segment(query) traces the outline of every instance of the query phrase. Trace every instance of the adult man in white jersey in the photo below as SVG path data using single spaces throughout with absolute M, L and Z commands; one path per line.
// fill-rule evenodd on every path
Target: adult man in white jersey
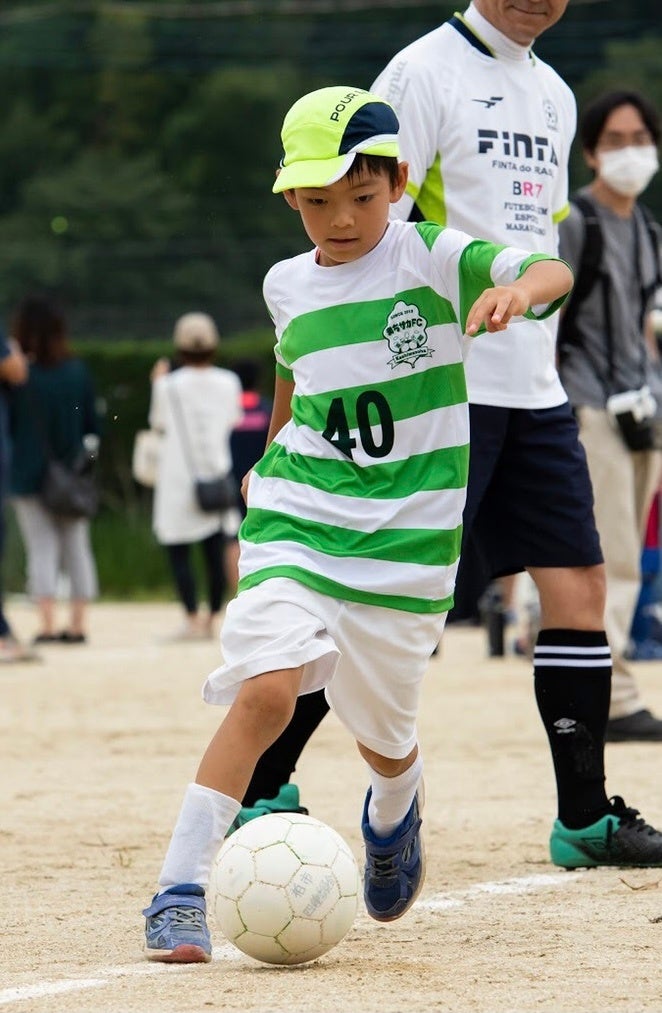
M 604 630 L 605 576 L 592 510 L 592 494 L 576 424 L 555 367 L 555 326 L 536 322 L 510 328 L 518 353 L 509 355 L 502 335 L 496 343 L 474 343 L 467 365 L 471 419 L 471 459 L 468 498 L 464 515 L 465 533 L 493 578 L 527 568 L 537 586 L 541 604 L 541 625 L 534 653 L 535 692 L 552 751 L 558 791 L 558 817 L 551 835 L 552 860 L 563 866 L 606 864 L 659 864 L 662 859 L 662 833 L 645 834 L 647 847 L 640 849 L 640 826 L 620 798 L 609 803 L 604 789 L 604 740 L 610 700 L 611 660 Z M 396 54 L 372 88 L 392 103 L 401 119 L 401 149 L 410 166 L 410 184 L 395 212 L 399 217 L 422 217 L 500 242 L 516 241 L 530 250 L 551 253 L 557 250 L 557 223 L 567 215 L 567 163 L 576 125 L 576 104 L 569 88 L 554 71 L 531 53 L 533 40 L 562 17 L 568 0 L 475 0 L 466 11 Z
M 492 342 L 475 342 L 467 363 L 471 424 L 471 458 L 463 549 L 477 550 L 492 577 L 527 569 L 537 585 L 541 602 L 541 627 L 535 648 L 534 669 L 536 699 L 551 748 L 558 792 L 558 814 L 550 840 L 551 861 L 565 868 L 600 865 L 645 866 L 662 865 L 662 834 L 647 825 L 618 796 L 608 801 L 604 781 L 604 741 L 610 701 L 611 658 L 604 630 L 605 578 L 585 457 L 578 440 L 577 426 L 555 367 L 555 328 L 549 324 L 518 324 Z M 516 243 L 535 252 L 556 252 L 558 222 L 568 213 L 567 164 L 576 124 L 576 105 L 570 89 L 554 71 L 531 53 L 532 41 L 561 18 L 569 0 L 475 0 L 465 12 L 409 45 L 394 57 L 371 88 L 394 106 L 399 117 L 401 150 L 410 167 L 407 192 L 393 209 L 399 218 L 427 219 L 502 243 Z M 260 784 L 262 797 L 248 816 L 261 814 L 260 804 L 277 794 L 279 781 L 267 795 L 265 773 L 294 769 L 298 754 L 287 755 L 278 740 L 256 767 L 254 787 Z M 296 713 L 287 734 L 303 744 L 320 718 L 316 714 L 308 723 Z

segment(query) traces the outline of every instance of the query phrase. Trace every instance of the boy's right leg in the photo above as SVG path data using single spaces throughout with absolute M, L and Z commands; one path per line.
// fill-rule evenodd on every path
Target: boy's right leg
M 159 878 L 159 890 L 143 913 L 146 919 L 146 936 L 145 953 L 148 959 L 169 962 L 208 962 L 211 958 L 211 941 L 205 918 L 206 913 L 205 890 L 215 855 L 229 825 L 241 807 L 235 799 L 198 783 L 190 783 L 187 788 Z
M 143 913 L 146 919 L 146 955 L 149 959 L 167 962 L 206 962 L 211 959 L 211 943 L 205 919 L 205 889 L 209 881 L 213 861 L 223 839 L 241 807 L 238 798 L 243 796 L 258 757 L 275 739 L 291 718 L 303 672 L 301 668 L 265 673 L 246 680 L 241 685 L 235 700 L 204 754 L 196 776 L 196 782 L 188 786 L 159 879 L 159 890 Z

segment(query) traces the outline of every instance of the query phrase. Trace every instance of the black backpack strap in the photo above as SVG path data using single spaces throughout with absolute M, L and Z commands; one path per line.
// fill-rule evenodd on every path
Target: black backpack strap
M 573 288 L 567 306 L 560 319 L 558 333 L 558 352 L 562 362 L 569 345 L 581 346 L 584 354 L 591 360 L 580 333 L 576 326 L 576 318 L 580 306 L 593 290 L 596 284 L 600 285 L 605 333 L 607 364 L 607 375 L 603 377 L 593 362 L 593 367 L 608 397 L 613 391 L 615 366 L 614 361 L 614 344 L 610 294 L 610 281 L 608 273 L 602 269 L 604 242 L 601 225 L 596 211 L 590 200 L 581 194 L 573 194 L 569 200 L 582 214 L 585 226 L 583 243 Z
M 596 212 L 592 204 L 583 194 L 573 194 L 569 202 L 580 211 L 584 220 L 584 235 L 579 263 L 575 275 L 574 285 L 561 317 L 558 332 L 559 348 L 562 352 L 563 345 L 580 343 L 581 339 L 575 323 L 578 310 L 600 279 L 607 296 L 608 277 L 601 271 L 603 248 L 603 240 L 602 229 Z M 609 321 L 608 297 L 605 301 L 606 311 L 605 319 Z
M 646 232 L 650 241 L 655 270 L 655 278 L 648 286 L 640 282 L 641 296 L 641 317 L 640 324 L 643 329 L 645 310 L 653 294 L 662 284 L 662 271 L 661 258 L 662 230 L 650 208 L 637 201 L 636 208 L 641 212 Z

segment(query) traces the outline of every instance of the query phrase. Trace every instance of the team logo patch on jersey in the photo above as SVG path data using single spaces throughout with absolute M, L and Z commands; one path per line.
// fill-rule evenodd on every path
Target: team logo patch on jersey
M 417 306 L 400 301 L 395 304 L 388 317 L 387 323 L 382 333 L 388 344 L 393 356 L 387 363 L 393 368 L 402 363 L 408 363 L 413 369 L 419 358 L 430 357 L 434 351 L 428 347 L 427 320 L 421 313 Z
M 553 103 L 548 99 L 543 100 L 543 109 L 547 126 L 550 130 L 558 131 L 558 113 Z

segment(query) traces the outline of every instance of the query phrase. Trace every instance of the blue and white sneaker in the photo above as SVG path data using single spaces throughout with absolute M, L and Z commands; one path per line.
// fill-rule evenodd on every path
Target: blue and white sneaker
M 364 899 L 368 913 L 376 920 L 385 922 L 400 918 L 412 905 L 420 892 L 425 879 L 425 860 L 423 843 L 419 833 L 422 821 L 419 814 L 423 804 L 422 786 L 417 793 L 405 818 L 389 838 L 376 837 L 369 826 L 368 817 L 368 807 L 371 795 L 371 788 L 367 792 L 362 820 L 362 829 L 366 850 L 366 858 L 364 884 Z
M 155 895 L 150 906 L 142 912 L 146 918 L 146 933 L 145 955 L 149 960 L 178 963 L 211 962 L 211 940 L 205 917 L 206 907 L 203 888 L 195 884 L 182 884 L 170 888 L 163 893 Z

